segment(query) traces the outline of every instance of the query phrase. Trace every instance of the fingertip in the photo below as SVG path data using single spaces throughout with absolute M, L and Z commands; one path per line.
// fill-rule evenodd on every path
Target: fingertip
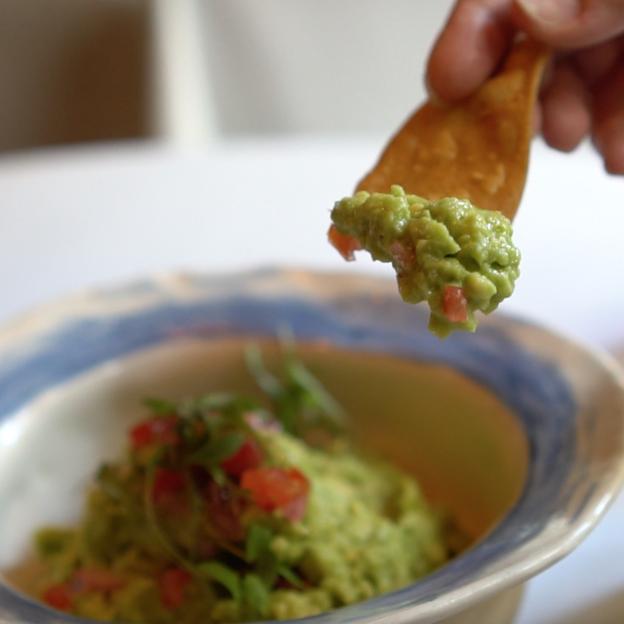
M 555 34 L 560 28 L 568 25 L 578 18 L 582 11 L 580 0 L 514 0 L 511 13 L 515 22 L 531 34 L 539 33 L 543 37 L 548 37 L 554 30 Z
M 454 87 L 454 82 L 447 74 L 447 68 L 438 60 L 443 53 L 438 52 L 439 45 L 437 43 L 432 52 L 428 62 L 425 77 L 425 88 L 431 101 L 438 103 L 442 101 L 453 101 L 459 98 Z
M 609 173 L 621 175 L 624 173 L 624 67 L 616 67 L 601 84 L 594 94 L 594 105 L 593 109 L 594 117 L 593 140 L 596 147 L 603 157 L 605 168 Z
M 510 43 L 511 27 L 507 15 L 511 0 L 490 0 L 486 2 L 475 0 L 459 0 L 446 25 L 435 43 L 427 64 L 425 84 L 430 94 L 435 98 L 447 101 L 454 101 L 465 98 L 472 93 L 489 77 L 500 62 Z
M 608 173 L 616 175 L 624 175 L 624 126 L 620 126 L 617 130 L 612 132 L 605 138 L 601 142 L 601 149 L 603 157 L 605 169 Z
M 462 99 L 467 96 L 478 87 L 478 83 L 474 84 L 472 80 L 466 81 L 461 68 L 461 61 L 459 57 L 459 47 L 458 42 L 447 28 L 440 36 L 435 44 L 428 61 L 425 78 L 425 86 L 432 100 L 450 102 Z
M 611 155 L 607 158 L 605 158 L 605 169 L 609 174 L 616 175 L 624 175 L 624 150 L 621 150 L 619 153 Z
M 562 63 L 555 68 L 551 82 L 544 92 L 542 98 L 543 114 L 542 133 L 546 142 L 552 147 L 560 151 L 567 152 L 573 151 L 588 134 L 591 128 L 591 112 L 589 106 L 589 97 L 581 80 L 570 66 Z
M 582 48 L 604 42 L 622 31 L 622 2 L 585 2 L 581 0 L 514 0 L 509 14 L 516 27 L 526 32 L 533 38 L 557 49 L 570 50 Z
M 579 110 L 575 111 L 569 110 L 562 115 L 554 116 L 548 116 L 542 127 L 542 134 L 547 144 L 556 150 L 567 153 L 574 151 L 588 134 L 590 129 L 591 122 L 588 114 Z

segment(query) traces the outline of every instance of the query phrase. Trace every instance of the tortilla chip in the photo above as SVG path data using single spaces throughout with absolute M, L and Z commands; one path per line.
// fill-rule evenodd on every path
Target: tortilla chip
M 427 102 L 414 114 L 391 140 L 374 169 L 358 184 L 357 190 L 388 192 L 391 185 L 399 184 L 408 192 L 432 199 L 450 196 L 467 198 L 480 208 L 502 211 L 508 218 L 513 218 L 523 193 L 528 165 L 530 143 L 533 135 L 533 116 L 543 69 L 549 54 L 546 48 L 525 38 L 514 45 L 501 70 L 471 96 L 457 104 L 443 105 Z

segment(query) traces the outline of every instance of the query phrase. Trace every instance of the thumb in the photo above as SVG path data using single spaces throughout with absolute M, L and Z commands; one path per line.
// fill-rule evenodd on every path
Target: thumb
M 517 26 L 539 41 L 558 49 L 575 49 L 597 44 L 616 36 L 624 31 L 624 0 L 514 0 L 512 18 Z

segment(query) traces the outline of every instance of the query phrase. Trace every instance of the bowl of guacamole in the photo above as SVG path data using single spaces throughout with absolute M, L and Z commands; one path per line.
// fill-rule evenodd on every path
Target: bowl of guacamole
M 400 303 L 390 282 L 361 276 L 265 269 L 243 274 L 170 276 L 92 293 L 48 307 L 0 336 L 0 620 L 11 622 L 111 621 L 141 624 L 256 621 L 373 622 L 385 617 L 402 622 L 510 622 L 521 596 L 521 582 L 562 557 L 587 534 L 619 487 L 624 443 L 624 395 L 618 371 L 603 359 L 547 331 L 501 315 L 484 320 L 478 334 L 459 333 L 442 342 L 428 332 L 420 309 Z

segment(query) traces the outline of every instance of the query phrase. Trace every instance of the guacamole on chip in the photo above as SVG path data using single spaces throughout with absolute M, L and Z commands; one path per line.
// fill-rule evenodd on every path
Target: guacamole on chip
M 502 300 L 510 296 L 519 273 L 520 253 L 513 243 L 511 222 L 500 212 L 479 209 L 466 200 L 450 197 L 432 201 L 406 193 L 401 186 L 392 186 L 389 193 L 372 193 L 362 191 L 336 202 L 331 214 L 333 224 L 329 233 L 329 240 L 347 260 L 352 260 L 354 251 L 365 248 L 375 260 L 392 263 L 396 272 L 400 295 L 408 303 L 428 302 L 431 312 L 429 328 L 442 338 L 455 329 L 474 331 L 477 323 L 475 311 L 492 312 Z
M 76 528 L 44 528 L 35 536 L 41 571 L 36 581 L 38 597 L 52 608 L 90 619 L 144 624 L 187 624 L 297 618 L 332 610 L 406 585 L 440 566 L 449 557 L 440 516 L 432 511 L 413 478 L 377 458 L 371 458 L 352 447 L 346 434 L 344 413 L 318 382 L 291 353 L 286 359 L 281 378 L 269 373 L 256 351 L 249 361 L 269 399 L 263 403 L 236 394 L 216 393 L 186 401 L 148 400 L 146 417 L 129 429 L 126 454 L 116 462 L 102 465 L 90 490 L 82 520 Z

